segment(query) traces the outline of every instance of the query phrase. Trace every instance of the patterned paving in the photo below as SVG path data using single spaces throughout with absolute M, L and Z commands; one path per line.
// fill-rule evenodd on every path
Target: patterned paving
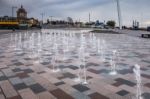
M 60 72 L 55 73 L 51 70 L 53 69 L 51 61 L 53 55 L 48 54 L 42 57 L 46 57 L 49 61 L 36 62 L 36 58 L 29 57 L 29 52 L 20 52 L 22 53 L 17 52 L 9 46 L 12 44 L 10 38 L 10 34 L 5 35 L 0 35 L 0 99 L 133 99 L 132 97 L 136 95 L 136 82 L 135 77 L 132 71 L 134 64 L 138 63 L 141 67 L 142 87 L 142 94 L 145 99 L 150 99 L 150 41 L 147 39 L 143 39 L 132 37 L 122 34 L 96 34 L 95 33 L 96 37 L 105 39 L 107 43 L 107 47 L 111 50 L 115 49 L 119 50 L 119 59 L 117 62 L 117 70 L 118 74 L 114 76 L 109 75 L 110 69 L 109 57 L 109 53 L 106 53 L 106 61 L 104 62 L 101 61 L 99 56 L 92 50 L 90 54 L 86 59 L 87 75 L 87 80 L 88 84 L 84 85 L 81 83 L 73 81 L 76 78 L 79 71 L 78 64 L 77 66 L 78 60 L 76 50 L 72 50 L 69 55 L 70 59 L 63 61 L 58 61 L 57 64 L 60 68 Z M 62 55 L 60 54 L 59 58 L 61 59 Z

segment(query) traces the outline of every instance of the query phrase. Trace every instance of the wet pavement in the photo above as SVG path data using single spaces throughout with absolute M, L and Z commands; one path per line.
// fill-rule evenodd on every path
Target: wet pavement
M 86 31 L 58 30 L 43 30 L 41 31 L 27 31 L 15 33 L 3 34 L 0 35 L 0 99 L 132 99 L 136 96 L 137 92 L 137 85 L 135 76 L 133 72 L 133 66 L 138 63 L 141 67 L 142 91 L 142 96 L 146 99 L 150 99 L 150 40 L 132 36 L 124 34 L 115 34 L 91 33 Z M 117 74 L 115 75 L 110 75 L 111 67 L 111 59 L 113 55 L 115 49 L 117 53 L 115 62 Z M 74 79 L 78 77 L 78 73 L 80 77 L 80 82 Z M 86 78 L 88 84 L 83 84 Z

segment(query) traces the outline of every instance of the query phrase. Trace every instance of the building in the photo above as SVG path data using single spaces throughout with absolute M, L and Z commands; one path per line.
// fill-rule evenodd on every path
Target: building
M 39 25 L 39 23 L 37 19 L 33 18 L 28 18 L 27 16 L 27 12 L 23 6 L 22 4 L 21 7 L 17 10 L 16 14 L 17 12 L 17 17 L 20 27 L 22 28 L 35 27 Z
M 6 16 L 0 17 L 0 29 L 27 29 L 31 27 L 39 27 L 39 21 L 37 19 L 33 18 L 28 18 L 27 16 L 27 12 L 23 6 L 21 4 L 21 7 L 16 11 L 17 17 L 12 17 Z
M 36 28 L 36 27 L 40 28 L 39 23 L 39 21 L 37 19 L 33 18 L 28 18 L 27 16 L 27 12 L 23 6 L 21 4 L 21 7 L 16 11 L 17 17 L 4 16 L 0 17 L 0 29 L 26 29 L 34 27 Z
M 3 16 L 5 17 L 0 17 L 0 29 L 19 29 L 19 23 L 16 17 Z
M 40 25 L 39 21 L 36 19 L 32 18 L 28 18 L 28 23 L 30 27 L 35 27 Z
M 23 7 L 21 4 L 21 9 L 20 7 L 17 11 L 17 18 L 20 19 L 27 19 L 27 12 Z

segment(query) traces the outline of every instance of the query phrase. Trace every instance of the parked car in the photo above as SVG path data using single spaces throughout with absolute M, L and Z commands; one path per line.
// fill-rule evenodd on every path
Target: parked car
M 150 25 L 148 28 L 147 26 L 147 31 L 150 31 Z

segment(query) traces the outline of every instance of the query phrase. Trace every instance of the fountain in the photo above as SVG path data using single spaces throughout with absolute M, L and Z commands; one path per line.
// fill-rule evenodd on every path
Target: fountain
M 15 36 L 15 41 L 16 47 L 15 45 L 14 50 L 16 54 L 20 54 L 23 53 L 23 49 L 22 46 L 23 48 L 22 44 L 23 45 L 22 41 L 22 37 L 21 33 L 16 33 Z
M 16 32 L 14 39 L 15 39 L 15 43 L 16 45 L 14 49 L 17 53 L 19 51 L 21 50 L 18 42 L 20 42 L 17 40 L 20 40 L 17 33 Z
M 102 62 L 106 62 L 104 61 L 106 60 L 104 55 L 106 54 L 104 54 L 106 49 L 105 48 L 106 44 L 105 40 L 103 40 L 99 43 L 101 43 L 100 50 L 101 55 L 100 59 Z
M 54 37 L 54 41 L 53 50 L 54 54 L 52 59 L 52 63 L 53 69 L 52 71 L 55 72 L 59 72 L 60 70 L 58 65 L 57 67 L 56 61 L 57 63 L 58 55 L 58 45 L 56 41 L 57 41 L 55 35 Z
M 97 47 L 96 43 L 96 39 L 97 40 L 95 35 L 93 33 L 92 39 L 92 43 L 93 51 L 96 51 L 96 45 Z
M 35 58 L 36 57 L 35 46 L 35 33 L 32 33 L 29 39 L 29 45 L 30 53 L 29 57 L 31 58 Z
M 87 68 L 85 62 L 85 57 L 84 55 L 82 62 L 83 60 L 83 67 L 84 65 L 83 69 L 84 79 L 85 80 L 81 83 L 85 85 L 88 84 L 87 79 Z
M 79 70 L 78 71 L 77 78 L 74 79 L 75 82 L 81 82 L 81 75 L 82 71 L 81 66 L 82 62 L 81 64 L 81 56 L 80 58 L 81 50 L 82 50 L 80 46 L 78 53 L 79 60 L 78 64 L 78 68 Z
M 63 36 L 63 55 L 64 53 L 63 57 L 64 55 L 63 59 L 64 61 L 67 60 L 67 53 L 69 50 L 69 43 L 68 38 L 65 33 Z
M 116 67 L 116 59 L 117 53 L 116 55 L 117 51 L 115 50 L 114 49 L 111 60 L 110 59 L 111 69 L 110 75 L 116 75 L 117 74 Z
M 35 63 L 40 63 L 42 59 L 41 60 L 42 50 L 42 46 L 41 33 L 39 33 L 37 34 L 38 38 L 37 36 L 37 43 L 36 47 L 35 51 L 36 49 L 37 61 L 36 59 Z
M 87 80 L 87 76 L 86 72 L 87 70 L 85 62 L 85 49 L 86 41 L 84 35 L 85 34 L 81 34 L 81 37 L 80 46 L 78 50 L 79 63 L 78 68 L 79 70 L 78 71 L 77 78 L 74 79 L 74 81 L 84 84 L 84 85 L 88 84 Z
M 81 53 L 82 57 L 81 55 L 81 60 L 83 67 L 83 80 L 82 84 L 86 85 L 87 83 L 88 85 L 87 78 L 87 72 L 86 74 L 87 70 L 86 64 L 85 61 L 86 63 L 85 58 L 85 50 L 86 44 L 86 40 L 84 36 L 84 34 L 82 34 L 81 37 Z
M 15 44 L 14 39 L 14 35 L 15 34 L 11 33 L 10 38 L 10 46 L 8 47 L 13 48 L 15 47 L 14 42 Z
M 100 48 L 100 39 L 98 39 L 97 42 L 97 51 L 99 55 L 101 51 Z
M 134 72 L 137 83 L 136 87 L 137 85 L 136 96 L 136 97 L 132 99 L 143 99 L 142 94 L 142 84 L 141 77 L 140 66 L 137 64 L 136 64 L 133 69 L 133 73 Z
M 79 70 L 78 71 L 77 78 L 74 79 L 75 82 L 82 82 L 82 67 L 81 69 L 83 55 L 83 46 L 81 44 L 82 44 L 82 40 L 79 42 L 81 43 L 79 49 L 78 47 L 77 53 L 78 51 L 78 60 L 79 60 L 78 64 L 78 68 Z M 82 37 L 83 37 L 82 33 L 81 36 Z

